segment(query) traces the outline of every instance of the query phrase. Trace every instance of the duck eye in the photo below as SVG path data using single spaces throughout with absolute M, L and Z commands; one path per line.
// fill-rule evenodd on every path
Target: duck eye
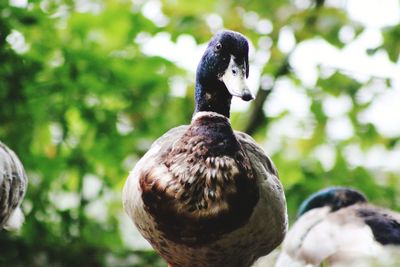
M 220 51 L 222 48 L 222 44 L 221 43 L 217 43 L 215 47 L 215 51 Z

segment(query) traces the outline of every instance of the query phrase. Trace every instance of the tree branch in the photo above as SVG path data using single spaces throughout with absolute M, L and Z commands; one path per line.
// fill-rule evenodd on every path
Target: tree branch
M 290 69 L 289 58 L 291 54 L 290 52 L 283 61 L 280 67 L 279 67 L 274 75 L 273 84 L 268 88 L 264 88 L 260 87 L 256 95 L 256 97 L 251 106 L 250 111 L 251 114 L 247 124 L 244 129 L 244 133 L 245 132 L 250 135 L 254 134 L 263 124 L 267 123 L 267 118 L 264 113 L 263 108 L 265 102 L 271 93 L 275 86 L 275 83 L 278 78 L 285 75 L 289 73 L 291 68 Z

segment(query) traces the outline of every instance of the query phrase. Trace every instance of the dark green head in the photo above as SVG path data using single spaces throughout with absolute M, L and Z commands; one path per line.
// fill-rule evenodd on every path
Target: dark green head
M 313 194 L 304 201 L 300 206 L 297 216 L 299 217 L 308 211 L 317 208 L 328 206 L 331 208 L 331 211 L 335 211 L 348 206 L 352 205 L 356 203 L 362 203 L 367 202 L 366 197 L 360 192 L 350 188 L 342 187 L 329 187 Z
M 249 47 L 247 39 L 241 34 L 237 32 L 224 30 L 216 33 L 209 43 L 197 68 L 196 83 L 196 111 L 213 111 L 229 117 L 229 109 L 232 96 L 236 96 L 246 101 L 252 100 L 254 98 L 247 86 L 245 81 L 249 74 L 249 68 L 248 55 Z

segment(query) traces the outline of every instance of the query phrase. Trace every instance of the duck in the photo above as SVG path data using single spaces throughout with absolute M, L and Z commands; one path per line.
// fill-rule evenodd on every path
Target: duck
M 2 142 L 0 140 L 0 229 L 11 230 L 15 231 L 20 229 L 24 221 L 24 216 L 20 207 L 26 192 L 28 183 L 28 179 L 22 164 L 15 152 Z
M 370 204 L 363 193 L 353 188 L 337 186 L 332 186 L 314 193 L 301 204 L 298 213 L 298 218 L 287 234 L 282 245 L 282 250 L 276 262 L 275 267 L 330 266 L 358 266 L 362 267 L 375 266 L 399 266 L 400 260 L 400 213 Z
M 171 267 L 212 267 L 220 266 L 243 267 L 249 266 L 258 258 L 269 253 L 281 243 L 287 230 L 287 216 L 285 194 L 275 166 L 260 146 L 247 134 L 233 130 L 230 121 L 230 105 L 233 96 L 248 102 L 254 98 L 246 83 L 249 73 L 249 63 L 248 58 L 249 44 L 246 38 L 240 33 L 228 30 L 223 30 L 215 34 L 210 41 L 197 67 L 195 87 L 195 109 L 190 124 L 176 127 L 168 131 L 152 144 L 150 148 L 134 167 L 127 178 L 123 190 L 123 207 L 142 235 Z

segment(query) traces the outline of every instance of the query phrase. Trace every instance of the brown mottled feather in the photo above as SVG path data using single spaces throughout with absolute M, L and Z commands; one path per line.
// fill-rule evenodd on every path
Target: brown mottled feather
M 167 262 L 175 267 L 198 266 L 248 266 L 259 257 L 268 253 L 281 242 L 286 231 L 287 225 L 286 211 L 284 195 L 273 164 L 258 145 L 247 135 L 233 132 L 228 119 L 215 113 L 204 112 L 205 115 L 197 117 L 190 126 L 182 126 L 171 130 L 155 142 L 149 151 L 134 168 L 124 188 L 124 208 L 136 224 L 139 230 Z
M 196 246 L 213 242 L 225 233 L 230 232 L 244 224 L 248 219 L 258 199 L 258 193 L 250 163 L 225 118 L 217 116 L 202 118 L 190 126 L 176 143 L 161 156 L 162 162 L 173 177 L 167 184 L 162 184 L 157 175 L 151 169 L 143 172 L 140 176 L 140 186 L 143 193 L 142 197 L 147 210 L 154 218 L 158 225 L 158 229 L 163 232 L 168 239 L 192 246 Z M 220 130 L 219 136 L 209 129 L 211 128 Z M 216 164 L 221 161 L 225 164 Z

